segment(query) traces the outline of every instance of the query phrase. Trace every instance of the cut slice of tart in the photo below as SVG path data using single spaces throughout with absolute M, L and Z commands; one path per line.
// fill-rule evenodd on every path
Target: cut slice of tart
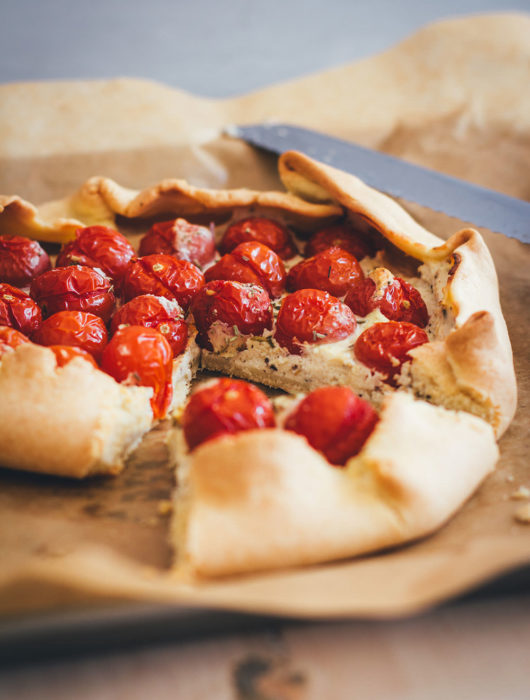
M 310 445 L 307 438 L 283 427 L 296 402 L 285 398 L 275 409 L 276 425 L 272 427 L 268 411 L 261 400 L 254 407 L 254 418 L 249 420 L 247 406 L 237 395 L 241 382 L 234 382 L 224 390 L 232 393 L 221 407 L 217 395 L 215 416 L 202 411 L 204 440 L 190 447 L 185 440 L 196 433 L 187 429 L 187 407 L 171 443 L 178 468 L 171 535 L 178 570 L 197 576 L 219 576 L 318 563 L 375 551 L 428 535 L 449 519 L 494 467 L 498 454 L 492 427 L 475 416 L 436 407 L 401 391 L 386 397 L 377 423 L 358 452 L 339 467 L 331 464 L 323 454 Z M 238 411 L 227 415 L 228 406 L 238 406 Z

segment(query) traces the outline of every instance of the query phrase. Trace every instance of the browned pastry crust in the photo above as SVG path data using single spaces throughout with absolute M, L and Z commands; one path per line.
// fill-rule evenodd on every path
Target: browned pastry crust
M 180 569 L 199 576 L 216 576 L 327 561 L 373 551 L 423 536 L 438 528 L 456 511 L 494 467 L 498 454 L 493 431 L 487 423 L 466 413 L 449 411 L 412 398 L 409 394 L 398 392 L 387 398 L 379 423 L 359 455 L 349 460 L 344 469 L 333 467 L 300 436 L 281 429 L 248 431 L 206 442 L 186 457 L 181 434 L 176 435 L 176 450 L 179 463 L 172 536 Z
M 0 463 L 6 467 L 77 478 L 104 473 L 118 473 L 123 467 L 125 458 L 151 426 L 150 389 L 139 387 L 125 387 L 81 358 L 77 358 L 62 367 L 57 367 L 55 356 L 49 348 L 31 344 L 22 344 L 13 352 L 5 352 L 0 366 Z
M 206 215 L 211 219 L 219 220 L 228 219 L 235 208 L 259 207 L 263 211 L 283 212 L 288 220 L 303 228 L 315 222 L 331 221 L 342 213 L 340 206 L 329 204 L 313 204 L 285 192 L 263 192 L 245 189 L 227 190 L 211 190 L 194 187 L 183 180 L 171 179 L 165 180 L 154 186 L 141 191 L 125 188 L 108 178 L 93 176 L 74 195 L 61 200 L 46 203 L 38 208 L 17 196 L 0 196 L 0 233 L 24 235 L 42 240 L 64 242 L 74 237 L 77 228 L 93 224 L 114 225 L 116 214 L 131 219 L 153 217 L 159 215 L 177 215 L 189 218 L 199 218 Z
M 150 404 L 151 388 L 122 385 L 81 358 L 77 358 L 62 367 L 57 367 L 55 356 L 49 348 L 27 343 L 4 354 L 0 363 L 0 464 L 5 467 L 75 478 L 83 478 L 97 474 L 116 474 L 124 468 L 125 460 L 153 424 L 153 416 Z M 195 332 L 192 327 L 187 348 L 173 363 L 174 396 L 172 410 L 179 410 L 186 399 L 198 362 L 198 349 L 194 341 Z

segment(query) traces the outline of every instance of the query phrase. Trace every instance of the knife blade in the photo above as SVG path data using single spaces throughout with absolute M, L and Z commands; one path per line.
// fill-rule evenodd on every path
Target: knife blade
M 481 226 L 530 244 L 530 203 L 444 174 L 424 167 L 412 164 L 398 158 L 312 130 L 287 124 L 273 123 L 260 124 L 226 127 L 225 133 L 263 149 L 279 154 L 288 150 L 297 150 L 317 160 L 358 176 L 369 185 L 390 195 L 420 204 L 475 225 Z

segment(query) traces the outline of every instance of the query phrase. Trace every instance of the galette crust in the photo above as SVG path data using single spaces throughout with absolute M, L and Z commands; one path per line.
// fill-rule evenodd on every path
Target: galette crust
M 152 388 L 128 386 L 119 383 L 81 358 L 76 358 L 61 368 L 56 367 L 55 355 L 49 348 L 28 343 L 4 354 L 0 363 L 0 464 L 5 467 L 79 479 L 99 474 L 116 474 L 123 469 L 126 459 L 153 425 L 153 416 L 150 404 Z M 173 360 L 173 400 L 169 412 L 179 412 L 189 393 L 191 383 L 198 366 L 199 350 L 194 341 L 196 330 L 191 325 L 188 343 L 184 352 Z
M 466 413 L 449 411 L 412 398 L 409 394 L 400 392 L 387 397 L 379 423 L 358 456 L 351 459 L 343 469 L 333 467 L 300 436 L 281 429 L 247 431 L 206 442 L 185 457 L 181 435 L 176 435 L 178 467 L 172 535 L 179 570 L 197 576 L 217 576 L 328 561 L 374 551 L 424 536 L 435 530 L 451 517 L 494 467 L 498 454 L 493 431 L 487 423 Z
M 125 459 L 152 424 L 152 412 L 150 406 L 151 390 L 141 387 L 125 387 L 81 358 L 76 358 L 60 368 L 56 366 L 55 354 L 48 348 L 28 343 L 4 354 L 0 366 L 0 463 L 5 467 L 76 478 L 82 478 L 97 474 L 116 474 L 123 468 Z

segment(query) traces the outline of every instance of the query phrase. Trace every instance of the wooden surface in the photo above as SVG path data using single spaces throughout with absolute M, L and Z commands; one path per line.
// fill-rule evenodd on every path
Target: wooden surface
M 155 700 L 189 700 L 205 698 L 219 700 L 367 700 L 392 698 L 396 700 L 447 700 L 452 697 L 473 700 L 523 700 L 529 698 L 530 595 L 507 598 L 483 599 L 446 607 L 411 620 L 388 622 L 357 622 L 314 625 L 286 625 L 250 633 L 136 649 L 4 670 L 0 678 L 0 700 L 107 700 L 151 698 Z

